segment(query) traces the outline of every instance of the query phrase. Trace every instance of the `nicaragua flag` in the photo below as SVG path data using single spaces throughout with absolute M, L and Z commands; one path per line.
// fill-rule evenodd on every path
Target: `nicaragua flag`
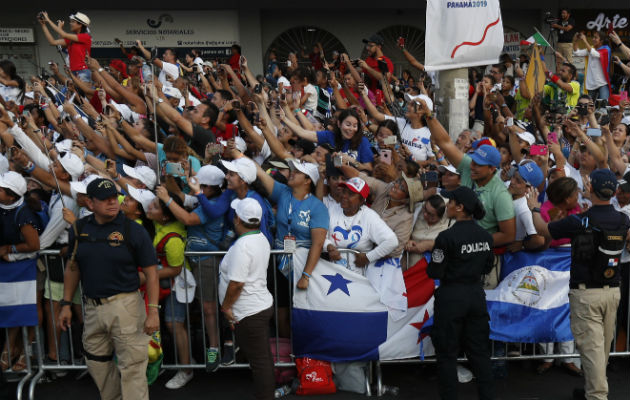
M 36 326 L 38 323 L 38 318 L 36 304 L 36 266 L 37 258 L 12 262 L 6 262 L 0 261 L 0 327 Z
M 309 280 L 308 290 L 295 289 L 293 299 L 292 321 L 293 339 L 293 350 L 297 357 L 306 357 L 333 362 L 354 361 L 383 360 L 418 357 L 420 353 L 420 343 L 424 343 L 424 355 L 433 355 L 433 348 L 428 337 L 420 332 L 425 322 L 429 320 L 433 312 L 433 301 L 432 294 L 417 297 L 428 299 L 422 304 L 410 304 L 403 318 L 398 315 L 392 317 L 386 305 L 381 302 L 381 296 L 366 277 L 349 270 L 340 265 L 320 259 Z M 293 256 L 294 283 L 298 281 L 302 273 L 308 254 L 308 249 L 298 248 Z
M 531 253 L 527 252 L 507 253 L 503 256 L 501 274 L 504 278 L 495 289 L 486 291 L 486 298 L 490 320 L 490 338 L 498 341 L 532 343 L 561 342 L 573 340 L 570 326 L 568 297 L 571 254 L 571 248 L 553 248 L 543 252 Z

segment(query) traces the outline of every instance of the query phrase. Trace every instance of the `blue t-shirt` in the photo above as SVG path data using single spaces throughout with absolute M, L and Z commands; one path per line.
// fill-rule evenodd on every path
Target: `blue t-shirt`
M 282 242 L 284 238 L 289 232 L 296 237 L 296 241 L 311 241 L 311 229 L 320 228 L 328 230 L 329 222 L 328 208 L 315 196 L 311 195 L 300 201 L 293 197 L 291 187 L 275 181 L 272 193 L 270 197 L 277 205 L 277 211 L 276 218 L 277 224 L 276 239 Z
M 369 141 L 366 137 L 362 137 L 358 149 L 350 149 L 351 140 L 344 139 L 341 151 L 346 154 L 352 157 L 357 161 L 361 163 L 368 163 L 374 161 L 374 156 L 371 150 Z M 319 144 L 328 143 L 334 148 L 336 147 L 335 138 L 335 133 L 331 131 L 317 131 L 317 139 Z
M 187 227 L 187 251 L 219 251 L 218 244 L 223 239 L 224 220 L 223 216 L 215 218 L 209 218 L 204 211 L 201 205 L 199 205 L 192 211 L 199 216 L 200 224 Z M 210 198 L 209 203 L 213 205 L 216 203 Z M 208 258 L 208 256 L 199 257 L 202 260 Z M 197 257 L 192 257 L 195 262 Z
M 41 223 L 38 216 L 25 204 L 23 204 L 18 207 L 8 210 L 4 209 L 0 209 L 0 243 L 10 245 L 18 244 L 25 241 L 21 235 L 21 227 L 28 224 L 31 225 L 41 234 L 42 230 Z

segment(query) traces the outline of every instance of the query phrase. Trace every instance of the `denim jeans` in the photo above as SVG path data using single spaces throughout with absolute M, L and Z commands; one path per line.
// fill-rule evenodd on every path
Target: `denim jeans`
M 589 90 L 588 93 L 591 97 L 594 100 L 599 99 L 603 99 L 608 100 L 610 93 L 609 94 L 609 89 L 607 85 L 605 85 L 593 90 Z

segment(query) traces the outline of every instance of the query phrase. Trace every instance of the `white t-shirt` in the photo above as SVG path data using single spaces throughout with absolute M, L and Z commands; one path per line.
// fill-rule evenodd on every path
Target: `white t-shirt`
M 630 204 L 628 204 L 623 207 L 621 207 L 616 197 L 611 198 L 611 204 L 615 209 L 616 210 L 625 214 L 629 217 L 630 217 Z M 624 247 L 620 260 L 620 262 L 625 263 L 630 261 L 630 253 L 627 248 L 628 247 Z
M 177 79 L 180 75 L 179 67 L 177 65 L 173 64 L 163 61 L 161 70 L 158 78 L 161 83 L 165 86 L 171 87 L 172 83 L 167 79 L 167 74 L 173 80 Z
M 307 100 L 304 104 L 304 108 L 312 112 L 317 108 L 318 99 L 318 95 L 317 90 L 314 85 L 313 85 L 309 83 L 304 88 L 304 90 L 305 94 L 309 94 L 309 96 Z
M 608 84 L 605 77 L 600 59 L 600 54 L 596 49 L 592 48 L 589 54 L 586 49 L 579 49 L 574 51 L 573 54 L 577 56 L 588 56 L 588 63 L 585 81 L 585 88 L 588 90 L 594 90 L 600 87 L 609 85 Z
M 434 154 L 432 150 L 430 141 L 431 137 L 430 131 L 426 126 L 419 129 L 415 129 L 411 127 L 411 123 L 404 118 L 394 117 L 386 115 L 385 118 L 396 122 L 399 129 L 402 143 L 408 147 L 415 162 L 416 161 L 426 161 L 429 157 L 434 157 Z
M 516 200 L 513 200 L 514 210 L 516 218 L 516 232 L 515 241 L 521 241 L 528 236 L 537 234 L 533 221 L 532 213 L 528 206 L 526 196 Z
M 376 261 L 390 254 L 398 245 L 398 240 L 396 235 L 376 212 L 366 206 L 362 206 L 354 216 L 346 216 L 341 207 L 332 205 L 328 210 L 330 219 L 329 228 L 324 248 L 331 244 L 339 249 L 346 248 L 354 249 L 365 253 L 370 262 Z M 366 268 L 359 268 L 354 265 L 354 254 L 342 254 L 342 259 L 336 262 L 359 274 L 364 274 Z
M 219 298 L 223 304 L 228 286 L 230 281 L 245 283 L 241 293 L 232 308 L 236 321 L 258 313 L 269 308 L 273 303 L 273 298 L 267 287 L 267 271 L 270 253 L 270 245 L 264 234 L 260 232 L 239 237 L 221 261 L 219 275 Z
M 18 97 L 20 96 L 21 91 L 19 87 L 9 86 L 0 83 L 0 93 L 6 102 L 12 101 L 17 104 L 22 104 L 18 101 Z
M 332 207 L 339 207 L 339 202 L 337 202 L 329 193 L 328 195 L 324 197 L 322 201 L 327 208 L 329 209 Z

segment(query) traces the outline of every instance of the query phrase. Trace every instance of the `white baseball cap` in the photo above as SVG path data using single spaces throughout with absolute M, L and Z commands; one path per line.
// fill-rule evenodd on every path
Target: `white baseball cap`
M 525 141 L 530 145 L 534 144 L 536 140 L 534 135 L 532 133 L 525 131 L 526 132 L 521 132 L 517 133 L 517 135 L 520 139 Z
M 146 166 L 139 166 L 134 168 L 127 165 L 123 165 L 123 170 L 126 175 L 130 177 L 138 180 L 142 182 L 148 189 L 153 190 L 155 186 L 157 178 L 156 174 L 153 169 Z
M 70 174 L 73 181 L 75 181 L 83 174 L 84 170 L 84 165 L 80 158 L 75 154 L 70 152 L 66 152 L 64 156 L 58 158 L 63 168 Z
M 231 206 L 235 211 L 240 220 L 246 223 L 260 223 L 262 219 L 262 208 L 256 199 L 250 198 L 238 199 L 238 198 L 231 201 Z
M 54 145 L 57 152 L 67 152 L 71 150 L 73 145 L 73 143 L 71 139 L 65 139 L 63 140 L 55 143 Z
M 135 200 L 140 203 L 145 213 L 148 213 L 149 206 L 156 196 L 150 190 L 144 189 L 137 189 L 130 185 L 127 186 L 129 195 Z
M 19 196 L 22 197 L 26 193 L 27 189 L 27 184 L 25 178 L 21 175 L 13 171 L 9 171 L 0 175 L 0 187 L 9 189 Z
M 316 185 L 319 179 L 319 173 L 317 164 L 295 160 L 287 160 L 288 164 L 291 169 L 295 169 L 305 174 L 311 178 L 312 182 Z
M 431 99 L 427 96 L 423 94 L 417 95 L 410 95 L 409 93 L 405 93 L 404 97 L 407 102 L 412 101 L 419 103 L 419 100 L 423 100 L 426 104 L 429 110 L 433 110 L 433 103 Z
M 459 172 L 453 165 L 449 164 L 450 165 L 439 165 L 438 168 L 439 172 L 443 173 L 446 171 L 448 171 L 454 174 L 461 175 Z
M 247 149 L 247 145 L 243 138 L 239 136 L 235 136 L 234 139 L 236 148 L 242 153 L 244 153 Z M 225 147 L 227 147 L 227 141 L 223 140 L 225 141 L 220 141 L 220 144 Z
M 0 174 L 2 174 L 8 171 L 9 169 L 9 162 L 7 158 L 4 155 L 0 154 Z
M 177 99 L 181 99 L 183 98 L 182 94 L 180 90 L 174 87 L 170 86 L 164 86 L 162 90 L 165 96 L 170 97 L 168 98 L 172 97 Z
M 192 272 L 183 268 L 181 272 L 175 277 L 174 284 L 174 288 L 176 296 L 178 302 L 183 303 L 190 303 L 194 300 L 194 296 L 196 287 L 196 282 Z
M 257 170 L 255 163 L 251 160 L 243 157 L 230 161 L 221 160 L 222 164 L 229 170 L 235 172 L 248 184 L 253 183 L 256 179 Z
M 98 178 L 100 178 L 97 174 L 93 174 L 88 176 L 81 181 L 74 181 L 70 182 L 71 191 L 74 198 L 76 199 L 76 194 L 83 194 L 87 195 L 87 187 L 89 183 Z
M 195 177 L 200 184 L 211 186 L 220 186 L 223 182 L 225 178 L 225 174 L 217 167 L 213 165 L 206 165 L 201 167 L 195 176 Z

